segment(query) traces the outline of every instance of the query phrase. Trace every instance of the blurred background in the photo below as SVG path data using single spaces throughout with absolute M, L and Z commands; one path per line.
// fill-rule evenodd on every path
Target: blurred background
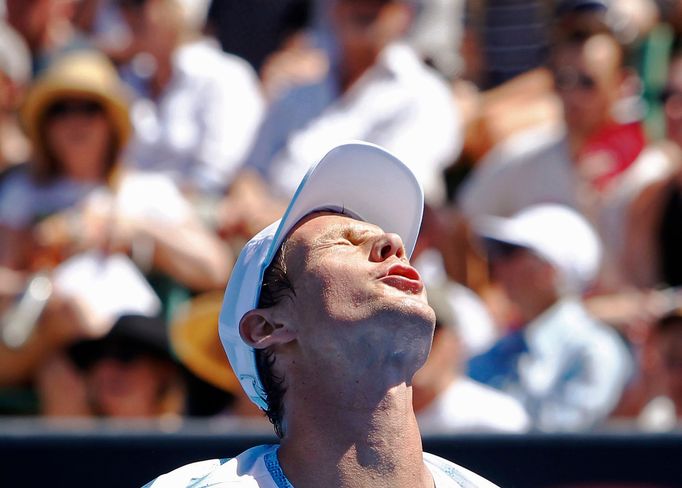
M 232 455 L 271 433 L 271 425 L 243 394 L 229 366 L 217 334 L 217 318 L 227 280 L 242 245 L 261 228 L 279 218 L 308 166 L 340 142 L 358 138 L 383 145 L 413 169 L 426 193 L 425 217 L 413 262 L 425 281 L 438 318 L 431 357 L 414 381 L 414 404 L 427 448 L 462 463 L 507 486 L 682 487 L 682 474 L 674 465 L 682 450 L 682 2 L 673 0 L 0 0 L 0 467 L 0 484 L 13 485 L 12 466 L 30 468 L 33 457 L 55 458 L 46 476 L 79 474 L 66 459 L 87 459 L 91 475 L 118 469 L 126 454 L 155 460 L 114 481 L 113 486 L 135 485 L 188 460 Z

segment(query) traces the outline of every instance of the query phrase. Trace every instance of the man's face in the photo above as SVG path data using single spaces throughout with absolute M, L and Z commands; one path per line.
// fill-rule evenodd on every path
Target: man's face
M 552 266 L 529 250 L 521 247 L 511 246 L 503 253 L 498 253 L 489 257 L 493 278 L 498 281 L 511 301 L 522 309 L 534 307 L 535 302 L 543 302 L 548 300 L 544 297 L 555 294 L 555 285 L 556 275 Z
M 611 119 L 613 105 L 619 97 L 623 78 L 619 62 L 619 50 L 611 39 L 603 36 L 595 36 L 582 45 L 566 45 L 559 48 L 556 54 L 554 72 L 556 89 L 563 103 L 565 121 L 570 131 L 587 137 L 592 135 Z
M 352 71 L 361 71 L 374 64 L 378 55 L 385 46 L 401 35 L 402 28 L 400 22 L 394 12 L 407 7 L 403 5 L 383 2 L 379 0 L 337 0 L 332 13 L 333 26 L 345 65 Z
M 317 364 L 346 362 L 346 367 L 336 368 L 341 371 L 351 371 L 357 367 L 371 368 L 371 364 L 382 364 L 386 361 L 403 361 L 416 371 L 428 355 L 435 319 L 433 311 L 427 302 L 424 286 L 418 273 L 409 264 L 401 239 L 395 234 L 387 234 L 377 226 L 337 214 L 315 213 L 303 220 L 289 237 L 285 259 L 288 275 L 295 291 L 291 304 L 292 322 L 297 329 L 296 340 L 303 354 Z

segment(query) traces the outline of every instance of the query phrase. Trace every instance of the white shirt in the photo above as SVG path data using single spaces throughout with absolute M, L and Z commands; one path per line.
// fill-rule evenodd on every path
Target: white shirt
M 231 459 L 216 459 L 189 464 L 159 477 L 147 484 L 144 488 L 176 488 L 183 487 L 192 488 L 225 487 L 256 488 L 293 488 L 291 484 L 282 471 L 277 458 L 278 445 L 262 445 L 250 449 Z M 446 460 L 424 452 L 424 461 L 433 476 L 436 488 L 497 488 L 495 485 L 470 471 Z
M 156 103 L 146 99 L 139 99 L 133 104 L 131 112 L 135 135 L 130 145 L 127 159 L 138 168 L 169 174 L 181 187 L 190 186 L 204 192 L 221 193 L 229 184 L 248 153 L 262 117 L 263 102 L 256 75 L 246 61 L 223 52 L 209 40 L 204 39 L 180 47 L 174 55 L 172 79 Z
M 527 431 L 530 427 L 530 419 L 521 404 L 511 396 L 465 377 L 457 379 L 425 409 L 417 413 L 417 420 L 422 433 L 502 432 L 513 433 L 519 433 Z
M 577 175 L 569 156 L 568 146 L 563 129 L 552 126 L 540 126 L 515 134 L 495 147 L 481 160 L 461 191 L 458 203 L 466 216 L 472 218 L 488 215 L 508 217 L 534 204 L 549 203 L 563 204 L 576 209 L 578 200 L 578 182 Z
M 483 377 L 479 372 L 495 363 L 495 358 L 505 354 L 504 349 L 496 346 L 486 353 L 473 359 L 470 363 L 470 376 L 485 383 L 499 388 L 515 397 L 523 403 L 532 419 L 535 428 L 545 431 L 570 431 L 590 428 L 604 420 L 616 405 L 633 370 L 632 358 L 623 341 L 614 330 L 590 316 L 579 300 L 567 297 L 558 302 L 526 326 L 522 332 L 527 349 L 520 353 L 516 362 L 502 370 L 497 369 Z
M 425 189 L 427 200 L 437 204 L 445 197 L 441 171 L 455 159 L 461 148 L 462 141 L 461 128 L 453 98 L 446 84 L 420 61 L 412 49 L 402 44 L 392 44 L 383 51 L 376 65 L 366 72 L 345 94 L 333 101 L 328 95 L 330 90 L 329 82 L 297 89 L 284 97 L 300 100 L 301 110 L 313 112 L 306 104 L 329 102 L 328 106 L 305 124 L 301 124 L 300 117 L 283 111 L 271 112 L 270 117 L 278 116 L 278 120 L 265 120 L 270 131 L 260 132 L 258 144 L 278 143 L 283 133 L 287 134 L 284 148 L 275 153 L 271 163 L 267 157 L 268 151 L 258 147 L 261 156 L 250 158 L 250 164 L 265 169 L 266 178 L 280 197 L 292 196 L 312 161 L 317 161 L 332 147 L 349 140 L 363 140 L 383 146 L 408 165 Z

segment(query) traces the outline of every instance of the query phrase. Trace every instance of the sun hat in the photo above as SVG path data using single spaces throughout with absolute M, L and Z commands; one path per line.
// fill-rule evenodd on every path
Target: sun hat
M 586 219 L 569 207 L 555 204 L 541 204 L 529 207 L 508 218 L 489 216 L 482 217 L 473 221 L 473 231 L 480 237 L 529 249 L 558 269 L 569 291 L 582 292 L 589 286 L 598 273 L 601 262 L 601 245 L 596 233 Z
M 343 211 L 358 219 L 380 226 L 384 231 L 398 234 L 402 238 L 408 257 L 414 249 L 422 218 L 424 197 L 421 187 L 411 170 L 394 156 L 379 146 L 363 142 L 351 142 L 334 147 L 316 164 L 312 166 L 300 184 L 282 218 L 261 231 L 245 245 L 234 267 L 227 287 L 219 320 L 219 334 L 233 370 L 249 398 L 261 408 L 267 409 L 265 394 L 256 367 L 255 351 L 242 340 L 239 330 L 240 321 L 245 314 L 257 307 L 264 273 L 289 233 L 301 219 L 312 212 L 322 210 Z
M 164 321 L 157 317 L 151 317 L 139 315 L 122 315 L 113 325 L 110 331 L 100 337 L 81 340 L 68 347 L 67 353 L 77 366 L 84 369 L 107 357 L 115 357 L 126 362 L 139 357 L 151 357 L 170 362 L 173 361 L 166 332 L 166 327 Z
M 217 291 L 204 293 L 181 305 L 169 325 L 169 337 L 172 349 L 179 361 L 198 377 L 214 386 L 231 393 L 239 392 L 240 384 L 231 368 L 217 334 L 218 324 L 218 316 L 222 307 L 223 293 Z
M 129 116 L 127 94 L 113 65 L 104 55 L 92 50 L 80 50 L 67 53 L 55 60 L 33 84 L 21 109 L 21 120 L 28 137 L 40 153 L 45 150 L 40 132 L 41 125 L 46 111 L 54 102 L 68 98 L 84 98 L 96 101 L 102 105 L 118 137 L 119 146 L 123 147 L 130 137 L 132 128 Z

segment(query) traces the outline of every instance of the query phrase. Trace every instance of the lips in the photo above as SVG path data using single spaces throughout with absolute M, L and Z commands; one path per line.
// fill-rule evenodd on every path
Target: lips
M 413 267 L 402 264 L 395 264 L 389 268 L 384 276 L 380 278 L 383 283 L 403 291 L 414 294 L 418 294 L 421 293 L 424 287 L 423 283 L 419 274 Z

